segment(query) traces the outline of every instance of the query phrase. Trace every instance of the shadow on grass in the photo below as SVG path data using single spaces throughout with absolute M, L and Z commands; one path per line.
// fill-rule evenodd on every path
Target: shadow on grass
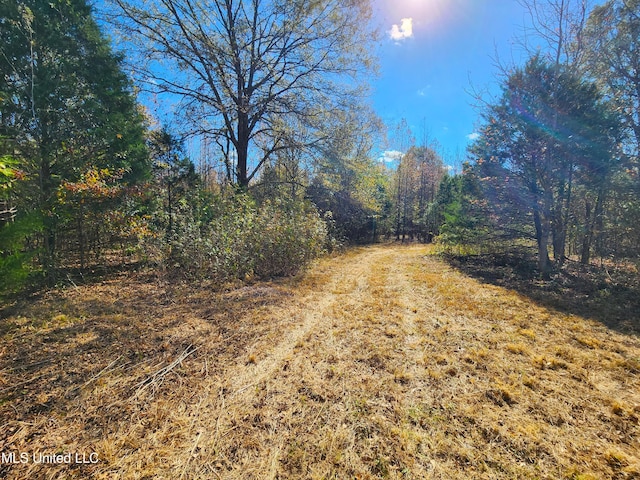
M 169 364 L 189 348 L 199 348 L 190 359 L 205 358 L 216 359 L 206 370 L 214 373 L 218 359 L 240 357 L 248 347 L 264 335 L 270 323 L 254 321 L 265 308 L 287 302 L 291 297 L 287 290 L 273 283 L 246 286 L 225 291 L 214 291 L 205 284 L 160 280 L 152 273 L 125 273 L 105 278 L 85 278 L 85 285 L 39 291 L 37 295 L 28 296 L 0 309 L 0 416 L 0 420 L 31 421 L 35 416 L 48 414 L 54 411 L 71 412 L 106 370 L 115 384 L 109 387 L 113 401 L 124 401 L 134 393 L 140 382 L 157 370 Z M 6 432 L 0 432 L 0 446 L 8 438 Z M 183 369 L 194 368 L 180 364 Z M 189 374 L 199 375 L 199 370 Z
M 456 269 L 481 281 L 514 290 L 545 307 L 599 321 L 607 327 L 626 334 L 640 335 L 640 276 L 631 268 L 607 268 L 567 261 L 562 270 L 555 273 L 547 280 L 541 280 L 536 265 L 536 256 L 527 252 L 509 252 L 509 253 L 474 255 L 467 256 L 446 254 L 442 257 Z

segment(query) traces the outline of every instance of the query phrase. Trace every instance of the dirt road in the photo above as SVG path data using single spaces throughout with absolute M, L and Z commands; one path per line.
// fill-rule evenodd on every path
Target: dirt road
M 11 370 L 7 350 L 2 356 L 3 380 L 8 395 L 1 411 L 7 432 L 2 439 L 2 451 L 68 451 L 98 454 L 95 465 L 0 465 L 0 474 L 10 478 L 191 478 L 195 479 L 540 478 L 636 478 L 640 473 L 638 417 L 640 413 L 640 342 L 583 319 L 547 310 L 506 289 L 480 283 L 448 267 L 425 246 L 380 246 L 353 250 L 342 256 L 323 260 L 299 278 L 252 285 L 215 294 L 206 289 L 131 279 L 72 289 L 42 302 L 55 308 L 58 321 L 41 322 L 43 306 L 13 319 L 14 329 L 4 329 L 5 346 L 23 352 L 22 362 L 35 362 L 39 346 L 55 344 L 39 354 L 50 362 L 19 375 Z M 26 395 L 9 388 L 24 377 L 37 379 L 25 384 Z M 35 376 L 49 382 L 49 391 Z M 76 377 L 66 375 L 74 367 Z

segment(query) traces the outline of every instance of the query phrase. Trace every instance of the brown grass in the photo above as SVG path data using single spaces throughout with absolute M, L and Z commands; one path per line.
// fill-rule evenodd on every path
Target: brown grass
M 0 478 L 212 479 L 535 478 L 640 478 L 640 341 L 582 317 L 552 310 L 506 288 L 483 284 L 447 266 L 423 246 L 382 246 L 352 250 L 340 257 L 324 259 L 301 277 L 215 292 L 210 285 L 171 284 L 149 275 L 123 275 L 96 285 L 58 290 L 6 308 L 0 326 L 0 452 L 98 454 L 97 464 L 0 464 Z

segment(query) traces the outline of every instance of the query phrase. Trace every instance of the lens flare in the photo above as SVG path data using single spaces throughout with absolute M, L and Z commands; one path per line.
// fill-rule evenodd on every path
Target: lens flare
M 427 34 L 436 34 L 452 25 L 460 15 L 463 15 L 468 9 L 470 0 L 379 0 L 378 5 L 386 18 L 391 20 L 390 25 L 397 25 L 398 32 L 394 31 L 399 36 L 401 31 L 402 23 L 411 18 L 412 34 L 416 35 Z

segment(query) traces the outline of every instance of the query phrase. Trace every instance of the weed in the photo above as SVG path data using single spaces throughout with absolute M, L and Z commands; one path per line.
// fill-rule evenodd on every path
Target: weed
M 568 480 L 599 480 L 599 477 L 596 476 L 589 473 L 580 473 L 579 469 L 572 468 L 566 473 L 565 478 Z
M 629 465 L 628 457 L 622 452 L 615 450 L 610 449 L 604 453 L 604 458 L 611 468 L 615 470 L 619 470 Z
M 534 331 L 530 329 L 521 329 L 517 332 L 521 335 L 533 341 L 536 337 L 536 335 Z
M 412 375 L 404 371 L 400 370 L 396 370 L 394 373 L 394 380 L 395 382 L 403 385 L 407 385 L 408 384 L 412 381 L 413 377 Z
M 494 388 L 489 390 L 485 393 L 486 397 L 499 406 L 508 405 L 510 406 L 517 403 L 514 393 L 509 386 L 499 384 Z
M 539 385 L 535 378 L 528 376 L 525 375 L 522 380 L 523 385 L 531 389 L 532 390 L 536 390 L 539 386 Z

